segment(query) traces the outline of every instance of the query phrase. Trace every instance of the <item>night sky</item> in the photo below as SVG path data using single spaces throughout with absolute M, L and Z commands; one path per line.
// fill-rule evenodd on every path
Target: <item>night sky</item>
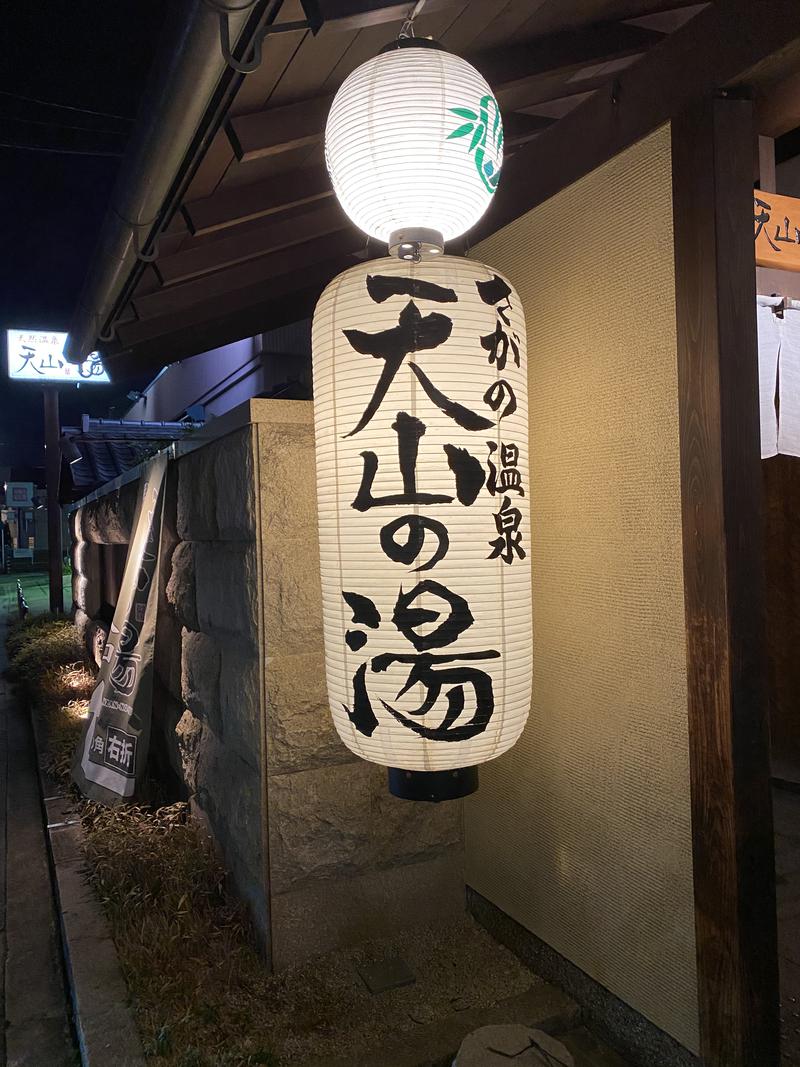
M 3 62 L 0 66 L 0 186 L 2 197 L 2 266 L 0 270 L 0 327 L 3 347 L 0 371 L 0 465 L 40 466 L 43 462 L 42 398 L 35 384 L 9 382 L 6 375 L 5 329 L 13 327 L 67 331 L 133 123 L 168 0 L 26 0 L 4 6 L 2 18 L 4 37 Z M 125 392 L 146 382 L 130 381 L 107 386 L 61 389 L 61 424 L 75 424 L 82 412 L 104 417 L 115 404 L 117 417 L 126 409 Z M 60 109 L 36 101 L 65 105 Z

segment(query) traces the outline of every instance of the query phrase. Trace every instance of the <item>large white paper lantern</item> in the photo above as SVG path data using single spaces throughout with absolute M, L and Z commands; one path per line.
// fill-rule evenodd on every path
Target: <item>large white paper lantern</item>
M 387 257 L 351 268 L 328 285 L 317 306 L 312 326 L 317 470 L 327 687 L 335 726 L 346 746 L 361 757 L 390 767 L 390 785 L 401 795 L 418 796 L 419 781 L 431 783 L 429 797 L 463 795 L 476 787 L 476 765 L 499 756 L 517 740 L 526 720 L 531 700 L 531 591 L 525 328 L 520 299 L 507 281 L 490 267 L 461 258 L 445 257 L 414 264 Z
M 395 246 L 394 236 L 420 230 L 440 234 L 444 241 L 457 237 L 474 225 L 489 205 L 498 181 L 502 160 L 503 129 L 497 102 L 484 78 L 468 62 L 425 39 L 403 38 L 353 71 L 338 90 L 329 113 L 325 135 L 326 160 L 336 195 L 349 218 L 368 235 Z

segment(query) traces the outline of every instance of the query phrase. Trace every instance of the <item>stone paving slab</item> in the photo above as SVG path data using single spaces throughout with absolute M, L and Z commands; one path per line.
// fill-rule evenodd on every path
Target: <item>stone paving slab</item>
M 28 722 L 7 682 L 3 679 L 0 683 L 0 714 L 7 726 L 7 771 L 6 796 L 12 801 L 7 804 L 6 842 L 3 857 L 12 861 L 6 865 L 6 896 L 5 1017 L 6 1061 L 9 1067 L 58 1067 L 75 1063 L 63 976 L 57 922 L 54 910 L 35 756 Z M 0 628 L 0 641 L 4 658 L 4 630 Z
M 84 874 L 83 829 L 68 797 L 57 793 L 55 785 L 43 776 L 48 842 L 56 878 L 56 892 L 69 988 L 83 1067 L 144 1067 L 145 1060 L 140 1038 L 129 1003 L 129 995 L 106 917 L 99 900 Z M 42 750 L 41 726 L 35 719 L 34 728 L 38 749 Z

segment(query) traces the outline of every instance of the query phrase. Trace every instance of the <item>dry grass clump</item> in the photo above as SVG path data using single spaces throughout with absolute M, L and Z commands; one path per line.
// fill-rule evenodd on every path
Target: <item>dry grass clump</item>
M 176 1067 L 278 1065 L 256 1023 L 266 997 L 268 976 L 254 949 L 241 909 L 225 893 L 223 869 L 197 825 L 188 818 L 188 805 L 180 803 L 154 810 L 134 806 L 111 810 L 87 803 L 84 814 L 90 875 L 110 918 L 116 943 L 136 1007 L 147 1054 Z
M 37 682 L 37 706 L 46 711 L 47 748 L 44 757 L 45 771 L 54 779 L 67 788 L 71 783 L 71 763 L 89 712 L 89 698 L 96 683 L 95 675 L 83 663 L 71 663 L 45 671 Z
M 132 996 L 146 1053 L 164 1067 L 279 1067 L 256 1020 L 268 999 L 268 975 L 256 952 L 241 908 L 225 893 L 225 871 L 183 803 L 160 807 L 130 806 L 110 810 L 80 798 L 71 783 L 71 763 L 83 729 L 96 676 L 73 625 L 66 619 L 40 616 L 10 626 L 7 645 L 12 677 L 21 685 L 35 713 L 42 716 L 47 729 L 45 769 L 55 779 L 74 792 L 86 834 L 87 872 L 105 907 Z
M 54 779 L 69 787 L 71 760 L 79 739 L 88 709 L 88 701 L 95 684 L 95 673 L 86 660 L 85 650 L 73 625 L 65 619 L 43 615 L 16 622 L 9 628 L 7 644 L 11 677 L 21 686 L 32 705 L 44 717 L 47 730 L 47 751 L 45 755 L 45 769 Z
M 83 663 L 85 659 L 85 650 L 74 626 L 66 620 L 47 615 L 40 615 L 13 623 L 8 629 L 7 648 L 10 664 L 10 672 L 13 679 L 28 689 L 38 688 L 42 673 L 50 668 L 71 664 Z
M 78 799 L 84 831 L 88 875 L 106 909 L 147 1055 L 156 1067 L 300 1067 L 346 1055 L 356 1063 L 359 1049 L 378 1047 L 455 1013 L 491 1003 L 529 988 L 534 978 L 526 968 L 467 919 L 398 935 L 393 941 L 368 943 L 352 950 L 333 953 L 271 977 L 258 955 L 242 909 L 225 892 L 225 871 L 185 803 L 107 808 Z M 48 725 L 48 770 L 66 785 L 96 676 L 94 668 L 82 660 L 82 649 L 72 626 L 64 620 L 38 619 L 15 627 L 9 645 L 15 676 L 24 682 L 30 702 Z M 418 978 L 415 984 L 371 995 L 357 972 L 362 964 L 401 955 Z
M 46 722 L 47 746 L 43 759 L 45 772 L 53 779 L 66 788 L 71 788 L 71 764 L 84 727 L 89 708 L 88 700 L 72 700 L 48 709 Z

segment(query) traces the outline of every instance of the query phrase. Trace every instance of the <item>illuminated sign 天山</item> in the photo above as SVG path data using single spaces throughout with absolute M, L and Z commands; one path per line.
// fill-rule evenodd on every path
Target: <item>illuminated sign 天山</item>
M 97 352 L 92 353 L 84 363 L 79 365 L 68 362 L 63 355 L 63 348 L 68 334 L 59 332 L 11 329 L 7 331 L 7 362 L 9 378 L 13 380 L 84 384 L 110 384 L 110 379 Z

